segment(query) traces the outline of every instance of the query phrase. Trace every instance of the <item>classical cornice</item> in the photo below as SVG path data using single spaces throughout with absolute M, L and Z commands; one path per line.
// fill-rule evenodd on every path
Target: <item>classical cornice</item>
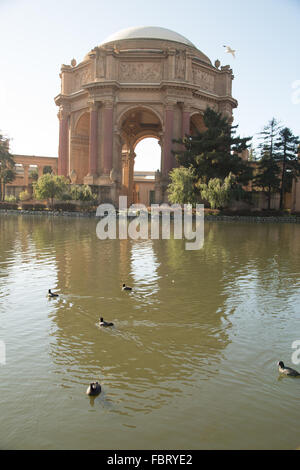
M 119 89 L 120 88 L 120 84 L 118 81 L 114 80 L 105 80 L 101 81 L 100 80 L 92 82 L 82 85 L 82 88 L 85 90 L 91 90 L 109 88 L 115 90 Z
M 56 105 L 61 106 L 68 104 L 74 101 L 74 99 L 81 99 L 89 93 L 94 100 L 101 101 L 101 96 L 97 95 L 97 91 L 109 91 L 113 93 L 121 89 L 133 90 L 142 91 L 140 90 L 155 91 L 167 91 L 174 92 L 183 90 L 196 97 L 217 102 L 229 102 L 234 108 L 238 106 L 238 101 L 229 95 L 223 95 L 221 96 L 203 89 L 201 87 L 190 82 L 172 81 L 167 81 L 165 80 L 158 83 L 121 83 L 115 80 L 104 80 L 102 81 L 97 81 L 86 84 L 82 86 L 83 89 L 77 92 L 67 95 L 59 94 L 54 99 Z M 142 100 L 149 103 L 153 103 L 153 100 Z M 120 100 L 119 103 L 123 102 L 127 102 L 127 100 Z

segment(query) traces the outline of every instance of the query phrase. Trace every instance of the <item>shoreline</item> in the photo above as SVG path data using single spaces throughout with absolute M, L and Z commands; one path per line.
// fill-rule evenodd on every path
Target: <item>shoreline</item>
M 300 224 L 300 216 L 256 216 L 230 215 L 204 215 L 204 220 L 207 221 L 240 222 L 263 223 L 287 223 Z M 10 209 L 0 209 L 0 216 L 2 215 L 6 216 L 11 214 L 16 215 L 30 215 L 37 216 L 60 217 L 72 217 L 76 218 L 80 217 L 87 218 L 99 218 L 95 212 L 59 211 L 41 211 Z M 136 217 L 134 216 L 128 216 L 129 219 Z M 118 212 L 115 216 L 119 217 Z M 149 219 L 151 216 L 149 213 Z M 171 219 L 173 218 L 171 213 Z

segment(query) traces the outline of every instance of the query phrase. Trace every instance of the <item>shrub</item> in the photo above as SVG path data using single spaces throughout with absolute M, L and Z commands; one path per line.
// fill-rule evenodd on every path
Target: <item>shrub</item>
M 27 190 L 20 192 L 19 197 L 20 200 L 22 201 L 26 201 L 31 199 L 31 195 L 29 194 Z
M 229 175 L 223 180 L 219 178 L 213 178 L 209 180 L 208 184 L 200 183 L 199 186 L 202 198 L 208 201 L 212 209 L 220 209 L 226 207 L 233 197 L 234 193 L 233 186 L 235 181 L 235 177 L 230 172 Z
M 5 198 L 5 202 L 15 203 L 17 200 L 15 196 L 13 195 L 6 195 Z
M 33 184 L 34 190 L 34 194 L 37 199 L 48 199 L 51 201 L 51 205 L 53 209 L 54 198 L 59 198 L 67 191 L 68 187 L 68 182 L 64 176 L 60 176 L 54 175 L 47 173 L 40 177 L 37 182 Z
M 92 193 L 90 186 L 86 185 L 72 185 L 70 188 L 70 193 L 72 200 L 89 201 L 94 201 L 96 200 L 96 196 Z
M 195 175 L 193 169 L 183 167 L 175 168 L 169 173 L 172 182 L 168 186 L 168 198 L 172 204 L 178 203 L 179 204 L 192 204 L 196 202 L 196 192 L 194 184 L 195 182 Z
M 72 199 L 72 195 L 70 193 L 66 192 L 67 193 L 62 194 L 61 199 L 63 201 L 71 201 Z

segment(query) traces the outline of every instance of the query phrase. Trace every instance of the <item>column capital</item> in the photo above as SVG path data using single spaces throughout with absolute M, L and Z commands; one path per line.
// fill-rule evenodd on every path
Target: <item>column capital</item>
M 175 105 L 176 107 L 177 101 L 176 99 L 175 99 L 166 98 L 164 102 L 165 108 L 167 110 L 172 110 L 173 112 Z
M 109 98 L 111 99 L 106 99 L 102 101 L 102 104 L 105 109 L 109 108 L 113 108 L 114 104 L 114 102 L 115 102 L 113 98 Z
M 183 112 L 187 112 L 191 113 L 192 109 L 192 103 L 191 103 L 187 101 L 182 101 L 180 104 L 182 111 Z
M 59 120 L 66 119 L 70 116 L 70 111 L 69 106 L 66 106 L 60 105 L 59 110 L 57 115 L 59 119 Z
M 168 47 L 166 52 L 167 52 L 168 55 L 173 56 L 176 54 L 176 48 Z
M 92 100 L 88 100 L 88 105 L 90 113 L 92 111 L 98 111 L 100 103 L 98 101 Z

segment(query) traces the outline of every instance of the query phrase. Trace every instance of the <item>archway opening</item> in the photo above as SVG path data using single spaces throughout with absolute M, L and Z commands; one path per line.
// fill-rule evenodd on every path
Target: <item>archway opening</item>
M 139 107 L 128 110 L 123 116 L 121 125 L 122 147 L 122 193 L 128 197 L 128 204 L 137 203 L 148 205 L 154 202 L 155 180 L 155 172 L 161 168 L 161 148 L 158 142 L 162 134 L 162 125 L 159 117 L 154 111 L 143 107 Z
M 150 138 L 145 138 L 138 143 L 135 148 L 135 158 L 134 171 L 141 171 L 154 172 L 161 169 L 161 148 L 159 144 L 159 140 L 156 138 L 152 138 L 148 137 Z
M 155 202 L 155 173 L 157 170 L 161 171 L 161 149 L 158 138 L 146 137 L 135 146 L 134 171 L 133 201 L 148 206 Z
M 89 148 L 90 126 L 90 117 L 89 113 L 85 112 L 79 119 L 75 128 L 71 141 L 70 171 L 70 175 L 72 183 L 77 183 L 82 184 L 84 181 L 84 177 L 88 174 L 89 164 Z

